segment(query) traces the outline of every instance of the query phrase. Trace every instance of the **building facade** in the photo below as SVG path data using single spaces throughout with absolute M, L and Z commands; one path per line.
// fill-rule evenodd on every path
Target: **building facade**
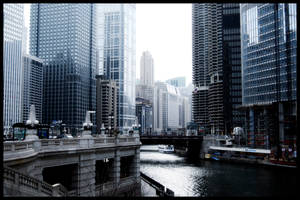
M 145 51 L 141 57 L 140 64 L 140 80 L 141 84 L 151 86 L 155 85 L 154 84 L 154 62 L 151 54 L 149 51 Z
M 180 128 L 184 128 L 187 122 L 190 120 L 189 115 L 189 105 L 187 97 L 181 95 L 179 88 L 176 87 L 164 82 L 156 81 L 154 89 L 154 99 L 153 110 L 154 120 L 153 124 L 154 128 L 154 131 L 158 133 L 170 131 L 174 130 L 178 130 Z
M 136 9 L 135 4 L 95 4 L 96 8 L 97 29 L 96 33 L 97 45 L 97 74 L 101 74 L 105 75 L 107 79 L 115 80 L 119 88 L 118 107 L 118 125 L 121 129 L 131 127 L 135 120 L 135 95 L 136 59 L 135 39 L 136 31 L 135 27 L 136 19 Z
M 97 98 L 96 109 L 97 131 L 98 135 L 99 133 L 100 135 L 101 131 L 102 124 L 104 124 L 104 127 L 110 129 L 116 129 L 117 127 L 117 118 L 118 120 L 117 113 L 118 92 L 118 88 L 117 85 L 115 81 L 106 79 L 105 76 L 101 75 L 97 75 L 96 78 L 97 79 L 96 84 L 96 91 Z
M 143 98 L 137 97 L 136 100 L 136 115 L 138 118 L 139 127 L 140 131 L 140 134 L 144 135 L 151 134 L 152 134 L 153 123 L 152 122 L 153 118 L 152 111 L 152 105 L 149 100 Z
M 242 126 L 243 118 L 243 113 L 237 108 L 242 104 L 241 91 L 241 75 L 240 52 L 240 35 L 239 4 L 229 4 L 206 3 L 202 4 L 193 4 L 192 16 L 193 24 L 193 83 L 195 87 L 192 98 L 193 116 L 193 120 L 208 133 L 221 134 L 229 134 L 235 126 Z
M 28 119 L 28 115 L 30 111 L 30 107 L 31 105 L 35 105 L 36 118 L 39 122 L 42 122 L 42 106 L 43 100 L 42 102 L 43 88 L 43 61 L 40 59 L 36 57 L 28 55 L 24 55 L 23 58 L 23 99 L 22 118 L 22 122 L 25 123 Z
M 22 44 L 23 20 L 24 4 L 3 4 L 3 127 L 5 132 L 15 123 L 21 122 L 22 118 L 22 70 Z
M 242 41 L 241 46 L 242 64 L 243 106 L 246 110 L 246 121 L 247 143 L 252 146 L 277 149 L 277 156 L 280 156 L 282 149 L 289 148 L 296 148 L 296 94 L 297 90 L 296 86 L 297 78 L 296 74 L 297 64 L 297 5 L 284 3 L 276 4 L 271 3 L 269 4 L 241 4 L 241 35 Z
M 138 97 L 146 99 L 150 101 L 150 103 L 153 103 L 154 91 L 154 87 L 152 86 L 141 84 L 137 84 L 136 87 L 136 97 Z
M 185 87 L 186 85 L 186 78 L 184 77 L 178 77 L 170 79 L 169 79 L 165 82 L 176 87 Z
M 96 110 L 96 81 L 95 77 L 96 67 L 95 25 L 95 10 L 93 4 L 31 4 L 30 34 L 30 54 L 38 57 L 44 60 L 43 109 L 43 122 L 49 124 L 54 120 L 61 120 L 74 132 L 81 127 L 87 110 Z M 93 120 L 94 125 L 96 120 Z

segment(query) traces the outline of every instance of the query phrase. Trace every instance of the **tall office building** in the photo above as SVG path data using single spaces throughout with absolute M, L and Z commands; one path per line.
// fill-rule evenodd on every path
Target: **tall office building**
M 24 4 L 3 4 L 3 69 L 3 76 L 4 80 L 3 83 L 3 125 L 5 133 L 14 123 L 21 122 L 22 118 L 21 114 L 22 104 L 22 38 L 23 26 Z
M 269 148 L 277 145 L 278 155 L 282 154 L 280 149 L 296 147 L 296 86 L 297 78 L 296 74 L 297 64 L 297 5 L 284 3 L 276 4 L 270 4 L 241 4 L 241 13 L 242 63 L 243 77 L 242 75 L 243 93 L 243 106 L 246 110 L 246 131 L 248 135 L 248 145 L 255 146 Z
M 96 111 L 96 81 L 95 77 L 96 67 L 95 25 L 95 10 L 93 4 L 31 4 L 30 34 L 30 54 L 38 57 L 44 60 L 43 103 L 43 122 L 49 124 L 54 120 L 61 120 L 74 132 L 81 127 L 85 119 L 86 110 Z M 92 122 L 95 124 L 94 117 Z
M 140 61 L 140 80 L 141 84 L 146 85 L 153 86 L 154 84 L 154 62 L 152 56 L 149 51 L 144 51 Z
M 243 118 L 242 112 L 238 110 L 238 106 L 242 104 L 241 93 L 241 75 L 240 52 L 240 31 L 239 4 L 228 4 L 207 3 L 203 4 L 193 4 L 192 10 L 193 54 L 193 83 L 195 87 L 192 98 L 193 110 L 193 120 L 208 133 L 229 134 L 235 126 L 242 126 Z
M 176 87 L 185 87 L 186 85 L 186 81 L 185 77 L 178 77 L 170 79 L 169 79 L 165 82 Z
M 135 97 L 136 59 L 135 55 L 136 51 L 135 39 L 136 31 L 135 27 L 136 21 L 136 9 L 135 4 L 95 4 L 96 8 L 97 30 L 97 65 L 98 70 L 97 73 L 105 75 L 107 79 L 111 79 L 116 81 L 119 88 L 118 107 L 118 125 L 121 129 L 125 127 L 127 128 L 133 126 L 135 119 Z
M 97 125 L 97 133 L 100 133 L 101 131 L 102 124 L 104 124 L 105 128 L 117 129 L 117 116 L 118 88 L 115 81 L 106 79 L 104 75 L 96 75 L 97 83 L 96 81 L 97 97 L 97 101 L 96 105 L 97 109 L 96 111 Z
M 28 116 L 30 109 L 30 105 L 35 105 L 36 117 L 39 122 L 42 122 L 42 105 L 43 83 L 43 61 L 40 59 L 36 57 L 28 55 L 24 55 L 23 58 L 23 99 L 22 118 L 22 122 L 25 123 L 27 119 L 28 121 Z

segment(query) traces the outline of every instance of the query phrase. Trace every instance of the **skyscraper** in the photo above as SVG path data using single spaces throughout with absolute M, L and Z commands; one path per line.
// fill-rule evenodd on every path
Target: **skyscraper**
M 135 30 L 136 18 L 136 9 L 135 4 L 95 4 L 96 8 L 97 42 L 97 73 L 105 75 L 107 79 L 111 79 L 116 81 L 119 88 L 118 105 L 118 125 L 120 128 L 125 127 L 131 127 L 135 119 L 135 86 L 136 68 L 135 55 L 136 51 L 135 40 L 136 28 Z
M 76 128 L 80 128 L 85 118 L 86 110 L 96 110 L 96 87 L 95 83 L 96 63 L 95 32 L 95 15 L 94 5 L 90 4 L 31 4 L 30 39 L 30 54 L 38 57 L 44 60 L 44 78 L 43 85 L 44 89 L 43 98 L 43 122 L 49 124 L 54 120 L 61 120 L 71 128 L 73 133 Z
M 186 85 L 186 81 L 185 77 L 178 77 L 170 79 L 169 79 L 165 82 L 176 87 L 185 87 Z
M 237 108 L 242 103 L 241 94 L 241 75 L 240 52 L 240 35 L 239 4 L 228 4 L 206 3 L 204 4 L 193 4 L 192 17 L 193 23 L 192 27 L 193 37 L 193 82 L 195 89 L 193 92 L 193 116 L 194 120 L 199 126 L 204 128 L 207 132 L 220 134 L 224 133 L 229 134 L 235 126 L 241 126 L 243 121 L 242 119 L 243 115 Z
M 296 75 L 297 63 L 297 8 L 296 4 L 278 3 L 274 4 L 241 4 L 241 11 L 242 65 L 243 74 L 242 78 L 243 90 L 243 106 L 246 110 L 246 131 L 248 135 L 248 144 L 252 146 L 268 148 L 277 147 L 277 155 L 281 155 L 281 149 L 288 148 L 296 148 L 296 85 L 297 79 Z
M 43 79 L 43 61 L 40 59 L 36 57 L 28 55 L 24 55 L 23 58 L 23 93 L 22 118 L 23 116 L 22 120 L 25 124 L 26 120 L 28 120 L 28 116 L 30 109 L 30 105 L 35 105 L 36 117 L 39 122 L 42 122 L 42 109 Z
M 22 34 L 24 23 L 23 25 L 24 5 L 22 4 L 3 4 L 3 44 L 3 79 L 4 77 L 3 86 L 3 126 L 6 131 L 7 129 L 15 123 L 20 122 L 22 118 L 21 114 L 22 104 Z
M 97 101 L 96 105 L 97 109 L 96 113 L 97 123 L 97 129 L 98 135 L 101 131 L 102 124 L 104 124 L 105 128 L 111 129 L 112 130 L 116 129 L 117 125 L 117 120 L 118 120 L 117 116 L 118 88 L 115 81 L 111 80 L 107 80 L 104 75 L 96 75 L 96 80 L 97 78 L 96 84 L 97 94 Z
M 154 84 L 154 64 L 152 56 L 149 51 L 144 51 L 140 61 L 140 83 L 144 85 L 153 86 Z

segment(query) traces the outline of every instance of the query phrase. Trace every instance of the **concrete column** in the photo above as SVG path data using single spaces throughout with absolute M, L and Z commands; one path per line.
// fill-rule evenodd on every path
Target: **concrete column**
M 135 178 L 135 195 L 140 196 L 141 194 L 141 186 L 140 169 L 140 147 L 139 147 L 135 149 L 135 155 L 133 157 L 132 163 L 130 165 L 130 172 Z
M 135 154 L 133 158 L 132 168 L 129 170 L 132 170 L 133 173 L 132 174 L 137 178 L 141 177 L 140 176 L 140 149 L 139 147 L 135 149 Z
M 284 123 L 283 125 L 284 117 L 283 104 L 279 102 L 278 105 L 279 122 L 279 137 L 280 143 L 282 143 L 283 145 L 284 139 Z
M 113 179 L 115 184 L 118 185 L 120 181 L 120 151 L 121 150 L 117 149 L 115 151 L 114 161 L 113 168 Z
M 95 171 L 96 169 L 95 164 L 96 166 L 95 153 L 84 153 L 80 154 L 79 159 L 79 178 L 78 182 L 79 184 L 78 186 L 79 196 L 95 196 L 95 178 L 96 174 Z

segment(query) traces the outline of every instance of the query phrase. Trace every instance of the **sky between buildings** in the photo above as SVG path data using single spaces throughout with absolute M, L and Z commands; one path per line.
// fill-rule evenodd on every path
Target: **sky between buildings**
M 181 76 L 185 76 L 187 85 L 192 82 L 192 8 L 192 4 L 136 4 L 136 78 L 139 78 L 140 74 L 140 59 L 143 51 L 147 50 L 151 53 L 154 60 L 154 77 L 155 81 L 159 80 L 164 81 L 168 79 Z M 25 24 L 29 29 L 30 11 L 30 4 L 25 4 Z M 28 28 L 27 41 L 27 52 L 28 54 L 29 42 L 29 30 Z

